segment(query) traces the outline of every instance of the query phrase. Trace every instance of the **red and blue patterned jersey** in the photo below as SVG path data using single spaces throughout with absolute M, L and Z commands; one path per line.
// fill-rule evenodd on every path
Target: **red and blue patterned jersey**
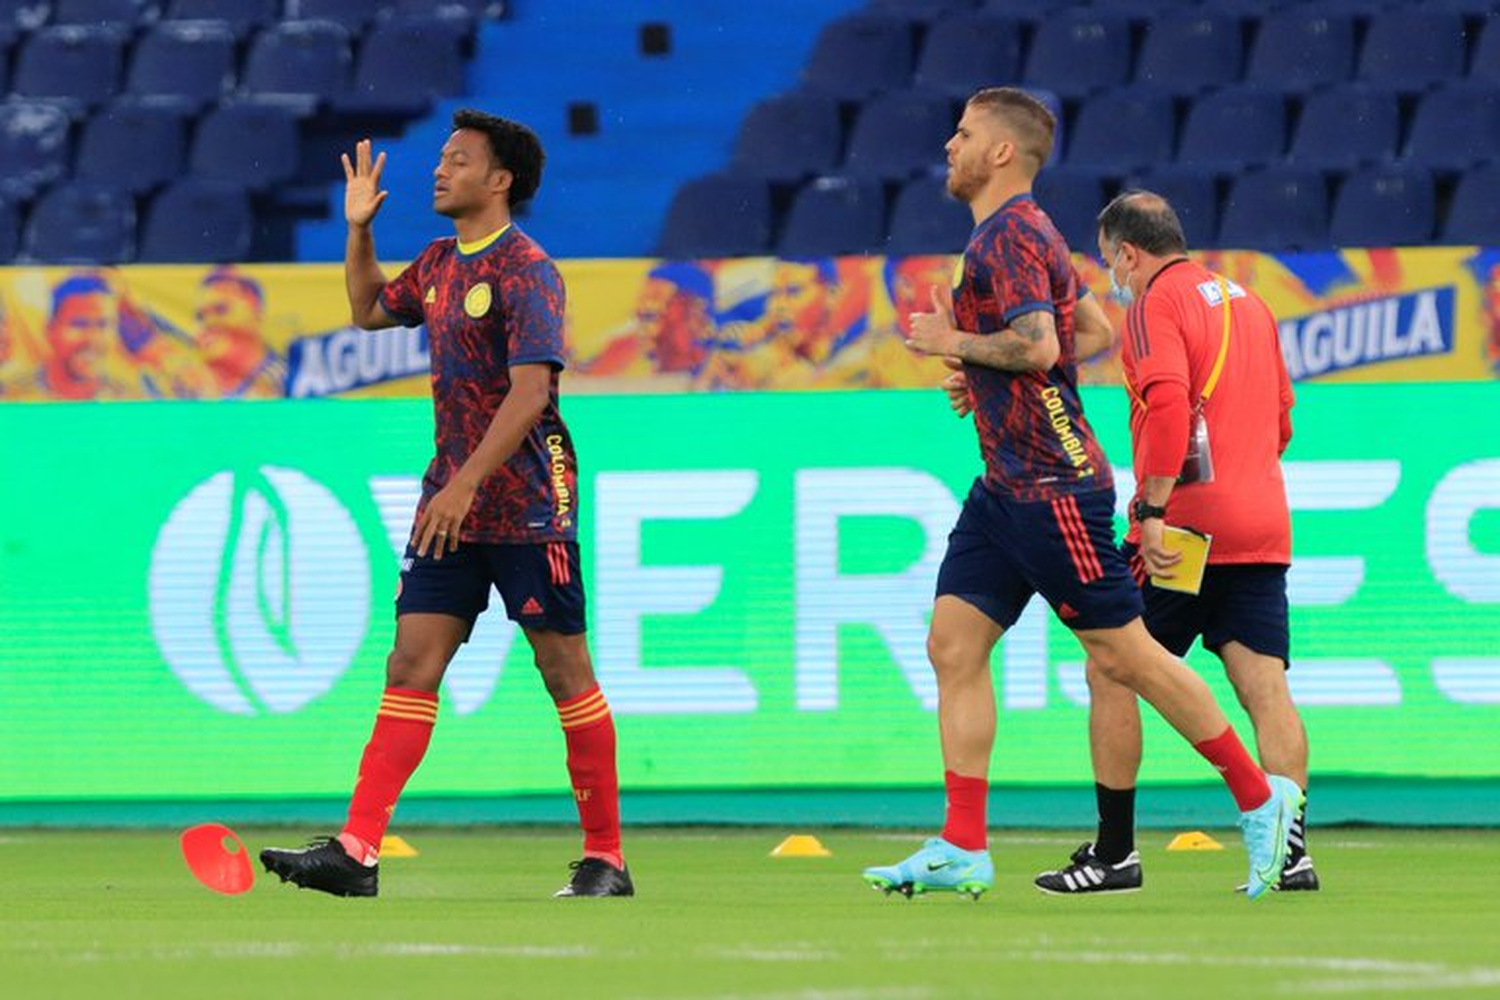
M 988 488 L 998 494 L 1027 502 L 1113 486 L 1111 469 L 1084 417 L 1077 387 L 1074 312 L 1078 280 L 1065 240 L 1029 194 L 1014 197 L 976 226 L 966 247 L 954 296 L 957 328 L 980 335 L 994 334 L 1025 313 L 1042 310 L 1053 313 L 1061 352 L 1056 364 L 1046 372 L 1009 372 L 973 364 L 965 364 Z
M 436 453 L 425 474 L 417 516 L 477 448 L 510 388 L 511 366 L 543 363 L 552 367 L 550 399 L 541 417 L 509 460 L 482 484 L 462 528 L 461 541 L 483 543 L 528 543 L 576 540 L 577 464 L 571 437 L 558 409 L 559 374 L 564 362 L 564 286 L 558 270 L 539 245 L 512 224 L 489 244 L 471 254 L 460 251 L 455 238 L 436 239 L 381 292 L 380 304 L 395 320 L 409 326 L 425 323 L 430 347 Z

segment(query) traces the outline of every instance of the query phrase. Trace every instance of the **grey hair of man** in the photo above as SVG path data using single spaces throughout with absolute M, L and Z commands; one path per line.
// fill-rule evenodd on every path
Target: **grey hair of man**
M 1097 219 L 1098 229 L 1104 243 L 1114 249 L 1126 242 L 1155 257 L 1170 257 L 1185 254 L 1187 250 L 1186 238 L 1179 218 L 1169 202 L 1161 195 L 1145 190 L 1133 189 L 1120 193 L 1101 211 Z

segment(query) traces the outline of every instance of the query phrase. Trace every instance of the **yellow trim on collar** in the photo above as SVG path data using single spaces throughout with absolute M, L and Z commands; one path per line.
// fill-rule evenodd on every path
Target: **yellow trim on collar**
M 513 223 L 507 223 L 504 227 L 472 243 L 466 243 L 461 240 L 457 241 L 457 247 L 460 253 L 471 255 L 482 251 L 491 245 L 508 231 Z

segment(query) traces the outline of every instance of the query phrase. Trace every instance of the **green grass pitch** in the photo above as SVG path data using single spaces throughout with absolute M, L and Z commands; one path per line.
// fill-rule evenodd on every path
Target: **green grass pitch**
M 1142 834 L 1147 887 L 1140 894 L 1085 898 L 1044 897 L 1029 885 L 1033 873 L 1063 861 L 1083 834 L 1001 831 L 993 837 L 998 884 L 978 903 L 944 893 L 912 901 L 871 891 L 858 877 L 863 866 L 897 860 L 919 844 L 920 835 L 858 830 L 628 829 L 627 850 L 640 895 L 631 900 L 553 900 L 578 841 L 568 829 L 398 829 L 421 852 L 417 858 L 385 860 L 378 900 L 345 900 L 294 889 L 261 872 L 253 892 L 226 898 L 198 886 L 181 861 L 174 832 L 0 831 L 0 995 L 9 998 L 380 998 L 387 997 L 740 998 L 760 1000 L 917 1000 L 962 997 L 1216 998 L 1500 996 L 1500 895 L 1494 831 L 1314 829 L 1311 842 L 1325 889 L 1317 894 L 1272 894 L 1252 904 L 1232 891 L 1246 868 L 1237 834 L 1215 830 L 1226 851 L 1167 853 L 1165 832 Z M 789 832 L 817 833 L 833 857 L 774 859 L 769 851 Z M 284 830 L 243 829 L 247 846 L 297 844 L 301 836 Z

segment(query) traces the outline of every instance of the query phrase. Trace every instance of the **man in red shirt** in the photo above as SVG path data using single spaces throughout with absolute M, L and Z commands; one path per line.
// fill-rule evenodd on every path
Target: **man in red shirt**
M 1276 320 L 1260 297 L 1188 259 L 1181 223 L 1166 200 L 1148 191 L 1126 191 L 1099 215 L 1098 243 L 1115 295 L 1129 306 L 1120 352 L 1131 408 L 1130 425 L 1136 486 L 1125 550 L 1143 592 L 1147 630 L 1173 653 L 1183 656 L 1196 638 L 1221 659 L 1239 700 L 1252 719 L 1262 765 L 1268 773 L 1286 774 L 1307 789 L 1308 739 L 1286 683 L 1289 651 L 1286 575 L 1290 559 L 1290 519 L 1279 459 L 1290 439 L 1293 393 L 1280 351 Z M 1135 694 L 1089 664 L 1090 734 L 1099 812 L 1098 838 L 1076 850 L 1068 866 L 1035 879 L 1043 892 L 1072 893 L 1133 891 L 1142 885 L 1140 860 L 1133 843 L 1135 783 L 1142 753 L 1140 716 Z M 1167 524 L 1212 536 L 1203 578 L 1196 594 L 1154 585 L 1153 577 L 1170 584 L 1184 557 L 1163 543 Z M 1289 830 L 1289 850 L 1278 888 L 1315 891 L 1319 884 L 1304 842 L 1304 807 Z

